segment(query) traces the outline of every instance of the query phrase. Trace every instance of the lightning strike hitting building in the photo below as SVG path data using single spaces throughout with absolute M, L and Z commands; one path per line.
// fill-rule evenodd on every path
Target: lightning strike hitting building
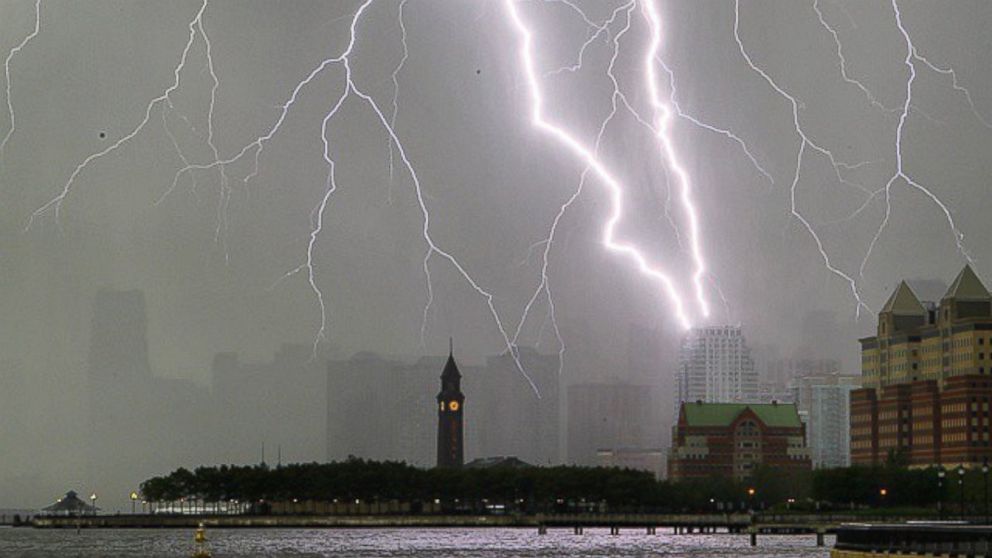
M 587 181 L 605 190 L 607 202 L 598 211 L 595 223 L 601 243 L 618 265 L 637 270 L 683 329 L 711 321 L 711 297 L 715 294 L 730 308 L 712 269 L 723 269 L 712 248 L 722 242 L 711 226 L 714 209 L 698 192 L 714 190 L 698 178 L 683 131 L 687 128 L 718 136 L 750 166 L 747 172 L 776 190 L 778 174 L 756 133 L 745 133 L 691 108 L 681 79 L 695 68 L 674 63 L 665 53 L 672 36 L 664 5 L 654 0 L 630 0 L 612 4 L 599 20 L 579 1 L 545 0 L 541 3 L 502 0 L 482 13 L 506 33 L 505 48 L 491 54 L 508 61 L 526 93 L 519 112 L 495 116 L 529 122 L 538 149 L 570 154 L 579 180 L 546 212 L 545 236 L 529 248 L 541 252 L 538 282 L 524 302 L 514 328 L 509 323 L 510 306 L 497 295 L 498 288 L 469 267 L 452 248 L 437 239 L 432 223 L 445 218 L 425 189 L 419 170 L 433 163 L 414 156 L 395 125 L 403 108 L 408 62 L 419 54 L 411 47 L 415 35 L 406 21 L 422 7 L 407 0 L 362 0 L 348 16 L 348 37 L 345 49 L 327 54 L 287 88 L 274 117 L 249 141 L 229 150 L 217 121 L 222 60 L 217 60 L 217 39 L 207 32 L 211 18 L 224 18 L 222 6 L 203 0 L 186 21 L 187 37 L 168 82 L 144 106 L 143 117 L 110 145 L 81 159 L 51 198 L 25 217 L 27 234 L 45 217 L 59 226 L 67 198 L 85 195 L 87 174 L 97 166 L 115 164 L 123 149 L 159 121 L 179 163 L 170 183 L 156 185 L 158 206 L 188 180 L 195 194 L 214 177 L 218 185 L 210 201 L 215 209 L 214 240 L 229 265 L 231 194 L 258 179 L 269 148 L 304 95 L 324 100 L 319 137 L 324 175 L 317 203 L 310 208 L 306 239 L 300 243 L 298 263 L 273 280 L 273 288 L 300 276 L 316 303 L 317 323 L 313 337 L 313 355 L 332 336 L 331 293 L 318 272 L 318 245 L 328 241 L 327 221 L 338 191 L 359 185 L 339 183 L 340 147 L 345 141 L 331 126 L 360 105 L 367 117 L 363 122 L 387 144 L 389 200 L 393 204 L 393 189 L 408 186 L 412 192 L 424 247 L 416 256 L 422 270 L 425 290 L 419 338 L 425 347 L 438 286 L 431 272 L 442 265 L 450 269 L 482 301 L 504 349 L 537 393 L 517 355 L 526 323 L 543 302 L 558 346 L 560 367 L 564 361 L 567 337 L 559 323 L 553 296 L 552 266 L 560 225 L 586 191 Z M 920 110 L 913 94 L 919 72 L 930 72 L 943 79 L 985 129 L 992 127 L 955 69 L 919 52 L 896 0 L 891 0 L 892 24 L 903 40 L 904 92 L 898 106 L 889 106 L 851 69 L 851 55 L 820 0 L 811 0 L 808 19 L 830 37 L 839 81 L 859 91 L 871 107 L 892 122 L 892 170 L 884 184 L 867 185 L 853 178 L 854 172 L 883 162 L 845 155 L 819 138 L 805 117 L 806 103 L 748 49 L 753 38 L 740 19 L 748 4 L 735 0 L 732 13 L 734 53 L 792 113 L 787 118 L 797 141 L 788 175 L 788 215 L 800 225 L 828 273 L 841 280 L 853 299 L 856 314 L 870 309 L 864 293 L 866 272 L 893 215 L 892 195 L 900 185 L 923 196 L 944 218 L 962 258 L 973 261 L 954 210 L 932 186 L 917 178 L 904 145 L 907 121 Z M 800 202 L 807 163 L 813 157 L 827 162 L 833 182 L 845 187 L 837 196 L 857 195 L 860 204 L 844 221 L 855 221 L 873 204 L 884 201 L 884 215 L 858 254 L 859 266 L 841 264 Z M 629 179 L 621 166 L 602 155 L 614 132 L 631 133 L 618 120 L 623 115 L 651 137 L 646 146 L 656 164 L 650 182 L 666 185 L 668 195 L 662 208 L 670 235 L 680 252 L 660 257 L 647 235 L 631 234 L 623 225 L 639 208 L 631 204 L 632 191 L 645 186 Z M 581 123 L 548 110 L 555 101 L 550 83 L 589 70 L 606 83 L 610 95 L 591 135 Z M 16 115 L 17 58 L 38 41 L 45 20 L 43 3 L 35 0 L 33 25 L 7 53 L 4 68 L 8 125 L 0 142 L 0 169 L 25 122 Z M 356 47 L 366 41 L 375 41 L 381 25 L 396 25 L 401 50 L 388 74 L 391 97 L 377 101 L 374 84 L 365 81 Z M 174 102 L 190 71 L 201 71 L 210 84 L 202 133 Z M 548 64 L 547 50 L 577 18 L 587 33 L 567 59 Z M 177 126 L 200 141 L 195 147 L 179 138 Z M 554 5 L 540 15 L 566 13 L 570 19 L 538 17 L 538 10 Z M 324 81 L 333 83 L 331 91 L 321 88 Z

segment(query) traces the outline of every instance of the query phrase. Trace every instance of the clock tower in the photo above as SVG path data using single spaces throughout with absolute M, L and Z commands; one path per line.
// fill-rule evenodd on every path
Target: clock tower
M 437 394 L 438 416 L 437 447 L 437 468 L 457 468 L 462 466 L 464 461 L 463 446 L 463 407 L 465 398 L 460 389 L 460 383 L 461 375 L 453 358 L 453 348 L 449 345 L 449 357 L 441 375 L 441 391 Z

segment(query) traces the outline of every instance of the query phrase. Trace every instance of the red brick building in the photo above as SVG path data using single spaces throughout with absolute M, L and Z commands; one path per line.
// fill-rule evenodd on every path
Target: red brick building
M 681 404 L 679 418 L 673 432 L 673 443 L 669 456 L 669 478 L 675 480 L 717 477 L 747 478 L 760 465 L 785 469 L 811 469 L 812 465 L 805 439 L 805 428 L 800 420 L 795 404 L 749 404 L 696 402 Z
M 989 404 L 992 392 L 992 296 L 970 267 L 965 267 L 938 304 L 921 302 L 905 282 L 899 285 L 879 315 L 877 336 L 861 339 L 863 388 L 851 393 L 851 457 L 854 464 L 874 464 L 883 462 L 891 455 L 899 454 L 908 459 L 911 465 L 921 467 L 936 465 L 969 467 L 979 465 L 992 456 L 989 443 Z

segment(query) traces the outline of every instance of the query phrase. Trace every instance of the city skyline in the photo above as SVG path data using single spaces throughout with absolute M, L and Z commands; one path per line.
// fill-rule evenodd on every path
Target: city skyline
M 911 485 L 937 466 L 961 466 L 959 481 L 990 458 L 989 375 L 992 369 L 992 306 L 988 206 L 992 125 L 992 3 L 894 0 L 872 3 L 843 0 L 494 0 L 481 2 L 193 0 L 167 2 L 7 0 L 0 6 L 0 378 L 0 508 L 41 509 L 69 490 L 110 514 L 136 506 L 145 480 L 231 464 L 248 477 L 257 469 L 278 485 L 280 471 L 347 471 L 359 461 L 421 479 L 418 506 L 433 501 L 443 478 L 485 480 L 489 466 L 514 468 L 515 479 L 636 479 L 653 507 L 707 507 L 690 479 L 711 471 L 722 496 L 738 498 L 752 475 L 772 487 L 772 468 L 786 469 L 793 486 L 768 490 L 790 512 L 793 498 L 843 499 L 819 484 L 886 484 L 860 468 L 893 464 Z M 938 497 L 915 486 L 913 498 L 892 492 L 893 505 L 944 506 Z M 572 492 L 581 502 L 541 501 L 542 510 L 595 508 L 587 487 Z M 852 496 L 851 505 L 877 506 L 888 492 Z M 353 505 L 310 485 L 322 505 Z M 528 509 L 523 494 L 500 512 Z M 160 497 L 174 508 L 175 482 Z M 438 501 L 434 510 L 467 511 Z

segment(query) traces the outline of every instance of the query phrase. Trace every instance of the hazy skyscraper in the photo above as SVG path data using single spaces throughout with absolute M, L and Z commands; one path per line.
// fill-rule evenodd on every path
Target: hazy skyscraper
M 807 442 L 814 468 L 844 467 L 850 464 L 850 392 L 860 387 L 861 376 L 830 374 L 797 378 L 792 384 L 795 402 L 806 423 Z
M 680 349 L 676 380 L 677 386 L 675 406 L 677 414 L 680 402 L 756 402 L 758 395 L 758 376 L 742 331 L 742 326 L 711 326 L 691 329 L 684 337 Z
M 146 378 L 152 375 L 148 356 L 147 321 L 144 293 L 138 290 L 123 290 L 101 289 L 96 295 L 92 323 L 88 361 L 89 377 L 114 380 L 130 378 Z
M 312 347 L 308 345 L 283 344 L 270 362 L 243 363 L 235 353 L 221 353 L 215 356 L 212 366 L 212 408 L 218 428 L 210 447 L 215 458 L 221 462 L 253 462 L 259 460 L 262 443 L 272 451 L 266 455 L 273 463 L 281 452 L 284 462 L 302 462 L 322 460 L 326 455 L 326 375 L 321 364 L 313 359 Z

